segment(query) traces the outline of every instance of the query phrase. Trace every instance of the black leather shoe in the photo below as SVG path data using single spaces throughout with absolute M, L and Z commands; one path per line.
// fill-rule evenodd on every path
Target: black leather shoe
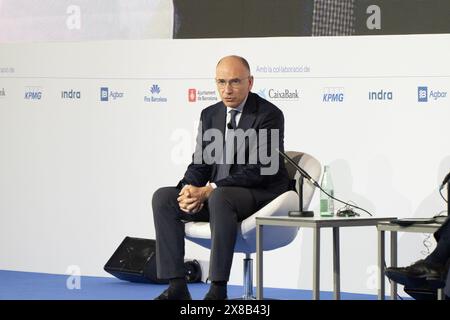
M 210 292 L 208 292 L 205 296 L 203 300 L 226 300 L 228 299 L 227 295 L 223 296 L 218 296 Z
M 212 284 L 208 292 L 205 296 L 203 300 L 227 300 L 227 287 L 225 286 L 217 286 L 213 284 Z
M 404 289 L 405 293 L 406 293 L 416 300 L 437 300 L 438 296 L 437 295 L 437 288 L 434 288 L 427 285 L 424 285 L 426 286 L 415 288 L 413 288 L 405 286 Z
M 186 290 L 181 290 L 173 292 L 168 288 L 168 289 L 164 290 L 160 295 L 153 299 L 156 300 L 192 300 L 190 293 Z
M 445 281 L 444 276 L 446 275 L 445 268 L 443 265 L 434 264 L 427 262 L 424 260 L 420 260 L 407 267 L 391 267 L 386 269 L 385 273 L 388 278 L 398 283 L 406 286 L 415 288 L 416 287 L 431 286 L 435 288 L 441 288 L 445 286 Z

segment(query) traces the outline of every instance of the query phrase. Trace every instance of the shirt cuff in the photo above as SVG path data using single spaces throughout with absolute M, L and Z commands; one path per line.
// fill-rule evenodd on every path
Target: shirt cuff
M 214 183 L 209 183 L 210 186 L 214 189 L 218 188 L 216 187 L 218 186 Z

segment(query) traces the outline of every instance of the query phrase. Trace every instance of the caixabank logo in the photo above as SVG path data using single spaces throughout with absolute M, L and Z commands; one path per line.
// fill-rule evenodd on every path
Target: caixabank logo
M 148 91 L 149 91 L 150 95 L 145 95 L 144 98 L 144 102 L 151 103 L 165 103 L 169 100 L 161 94 L 162 90 L 160 86 L 157 84 L 153 84 Z
M 434 102 L 442 99 L 447 98 L 447 91 L 443 91 L 434 89 L 428 89 L 428 86 L 418 86 L 418 93 L 417 91 L 418 102 Z
M 25 86 L 24 99 L 27 100 L 33 100 L 31 101 L 41 100 L 43 96 L 43 92 L 42 87 L 38 86 L 27 86 L 26 88 Z
M 277 88 L 263 88 L 258 91 L 258 95 L 259 95 L 263 98 L 272 101 L 296 101 L 300 100 L 300 91 L 299 89 Z
M 109 87 L 101 87 L 100 90 L 100 101 L 107 102 L 113 100 L 115 100 L 120 99 L 124 97 L 124 92 L 120 92 L 115 90 L 109 90 Z

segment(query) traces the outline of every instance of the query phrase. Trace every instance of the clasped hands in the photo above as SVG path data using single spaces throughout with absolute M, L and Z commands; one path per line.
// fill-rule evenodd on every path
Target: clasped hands
M 177 200 L 179 204 L 180 209 L 185 212 L 190 214 L 194 214 L 200 211 L 203 207 L 205 202 L 208 198 L 214 189 L 209 184 L 203 187 L 196 187 L 192 185 L 185 185 L 180 192 Z

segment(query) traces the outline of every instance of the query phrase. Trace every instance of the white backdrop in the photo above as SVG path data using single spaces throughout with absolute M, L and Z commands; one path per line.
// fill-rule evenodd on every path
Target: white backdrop
M 450 148 L 448 122 L 450 115 L 450 89 L 450 35 L 421 36 L 285 38 L 121 41 L 71 43 L 21 43 L 0 45 L 0 269 L 64 274 L 70 265 L 78 265 L 83 275 L 109 276 L 102 267 L 125 236 L 155 238 L 150 201 L 153 192 L 160 186 L 175 185 L 182 176 L 190 159 L 200 111 L 215 99 L 214 73 L 217 60 L 226 54 L 238 54 L 248 58 L 255 78 L 254 91 L 268 98 L 284 111 L 286 122 L 285 149 L 308 152 L 330 167 L 337 196 L 344 200 L 352 200 L 377 216 L 430 217 L 445 209 L 445 202 L 438 196 L 437 187 L 450 166 Z M 376 229 L 367 227 L 341 230 L 341 289 L 348 292 L 376 293 Z M 296 240 L 288 246 L 265 254 L 265 286 L 310 289 L 312 285 L 312 234 L 310 230 L 302 230 Z M 399 265 L 405 265 L 423 257 L 425 234 L 399 234 Z M 331 231 L 327 229 L 322 238 L 322 290 L 332 290 L 332 260 Z M 187 241 L 187 257 L 208 260 L 209 251 Z M 231 283 L 242 284 L 242 255 L 235 255 Z M 438 99 L 428 96 L 428 102 L 418 102 L 418 87 L 427 87 L 428 95 L 439 91 L 442 97 Z M 369 100 L 369 92 L 392 92 L 392 100 Z M 324 102 L 323 95 L 330 92 L 343 94 L 343 102 Z M 290 99 L 272 98 L 273 91 L 299 93 Z M 79 92 L 80 99 L 62 99 L 62 91 Z M 188 89 L 196 89 L 197 102 L 188 102 Z M 101 87 L 108 87 L 109 101 L 101 101 Z M 313 198 L 312 209 L 318 212 L 318 194 Z M 435 243 L 430 239 L 430 251 Z

